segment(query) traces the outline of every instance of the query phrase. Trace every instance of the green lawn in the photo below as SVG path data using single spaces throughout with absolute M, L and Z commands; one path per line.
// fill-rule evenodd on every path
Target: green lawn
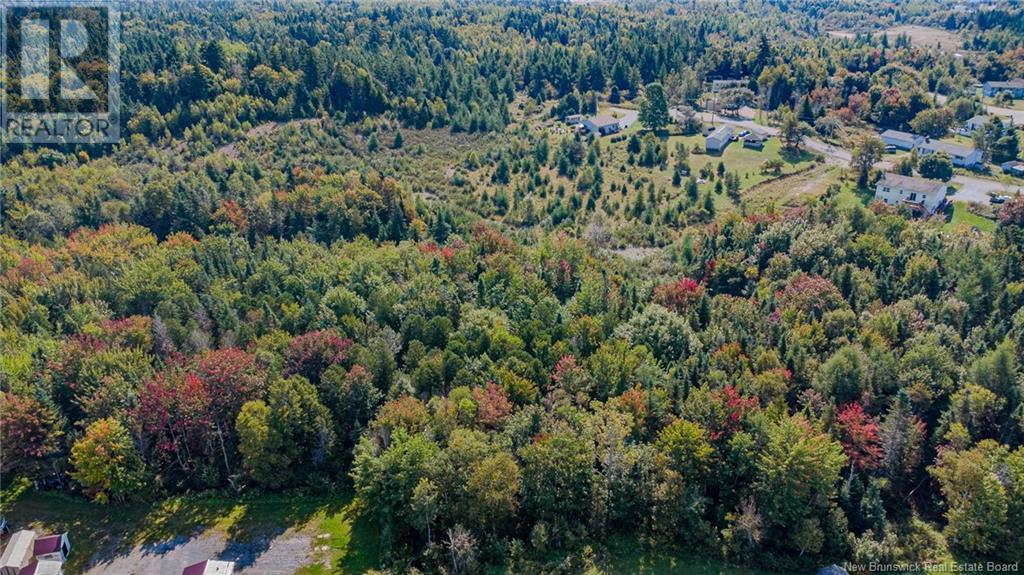
M 320 558 L 326 555 L 332 568 L 328 570 L 318 563 L 299 572 L 305 575 L 360 573 L 377 566 L 379 552 L 376 533 L 358 513 L 358 503 L 349 495 L 331 495 L 315 496 L 286 494 L 193 496 L 174 496 L 155 503 L 140 503 L 122 506 L 94 504 L 83 499 L 56 492 L 40 492 L 9 486 L 3 493 L 3 510 L 13 528 L 32 527 L 45 532 L 69 531 L 74 548 L 68 564 L 68 573 L 80 573 L 98 549 L 161 542 L 211 529 L 223 532 L 230 541 L 247 541 L 267 531 L 278 531 L 282 528 L 315 529 L 319 537 L 314 537 L 315 546 L 329 548 L 318 552 Z
M 955 202 L 954 204 L 952 217 L 945 227 L 947 229 L 955 229 L 964 226 L 974 226 L 984 232 L 990 233 L 995 231 L 997 222 L 969 212 L 966 204 L 962 202 Z

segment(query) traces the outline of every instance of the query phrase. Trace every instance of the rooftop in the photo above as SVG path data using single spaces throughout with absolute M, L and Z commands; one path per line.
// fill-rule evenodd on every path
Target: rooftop
M 918 147 L 936 152 L 941 151 L 945 152 L 954 157 L 965 157 L 974 153 L 975 149 L 971 147 L 959 144 L 927 139 Z
M 972 117 L 965 122 L 968 124 L 983 124 L 989 122 L 989 117 L 986 115 L 977 115 Z
M 34 544 L 33 555 L 37 556 L 51 553 L 55 553 L 59 551 L 62 543 L 63 536 L 58 534 L 41 537 L 35 540 Z
M 946 187 L 945 183 L 939 181 L 890 173 L 885 173 L 883 179 L 879 182 L 882 186 L 926 194 L 940 191 Z
M 994 81 L 986 82 L 989 86 L 997 88 L 1024 88 L 1024 79 L 1019 78 L 1007 81 Z
M 235 563 L 230 561 L 206 560 L 187 567 L 183 570 L 182 575 L 231 575 L 234 571 Z
M 913 134 L 896 130 L 888 129 L 881 133 L 881 137 L 885 138 L 885 137 L 902 139 L 911 140 L 915 140 L 921 137 Z
M 727 138 L 731 136 L 733 130 L 731 126 L 727 125 L 722 125 L 713 132 L 706 137 L 709 139 L 720 139 L 724 137 Z
M 619 123 L 618 119 L 611 116 L 605 115 L 599 115 L 588 118 L 588 121 L 592 123 L 599 128 L 602 127 L 615 125 Z

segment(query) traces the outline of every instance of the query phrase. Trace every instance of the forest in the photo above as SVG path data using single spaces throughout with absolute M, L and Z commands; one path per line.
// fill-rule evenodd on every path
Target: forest
M 880 155 L 868 129 L 912 129 L 943 136 L 987 106 L 974 84 L 1024 75 L 1024 8 L 1010 2 L 975 11 L 951 11 L 952 2 L 745 1 L 614 4 L 467 2 L 443 3 L 154 3 L 128 7 L 122 16 L 123 141 L 113 146 L 4 147 L 0 189 L 0 399 L 3 489 L 19 481 L 94 502 L 108 513 L 177 496 L 351 493 L 379 535 L 379 570 L 388 573 L 607 573 L 608 542 L 626 536 L 643 548 L 682 549 L 732 565 L 802 574 L 831 563 L 1012 562 L 1024 557 L 1024 195 L 978 212 L 979 225 L 956 226 L 871 200 Z M 767 114 L 779 133 L 760 168 L 738 155 L 713 157 L 696 143 L 710 79 L 743 78 L 743 85 L 720 96 Z M 638 123 L 617 136 L 590 139 L 558 127 L 566 114 L 593 114 L 610 106 L 640 110 Z M 958 33 L 962 55 L 871 32 L 903 23 Z M 994 122 L 973 140 L 994 163 L 1021 158 L 1017 126 Z M 849 164 L 835 165 L 805 143 L 811 136 L 855 150 Z M 809 173 L 823 177 L 806 196 L 779 198 L 772 187 Z M 689 109 L 685 122 L 667 121 L 668 107 Z M 926 170 L 915 154 L 895 170 Z

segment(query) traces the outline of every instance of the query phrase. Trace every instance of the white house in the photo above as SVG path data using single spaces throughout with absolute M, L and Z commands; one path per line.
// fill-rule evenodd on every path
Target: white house
M 205 560 L 187 567 L 183 570 L 182 575 L 231 575 L 234 571 L 235 567 L 235 563 L 230 561 Z
M 926 138 L 924 142 L 918 145 L 918 151 L 920 155 L 925 156 L 939 152 L 945 152 L 951 157 L 953 165 L 963 167 L 972 168 L 982 163 L 982 152 L 972 147 L 958 144 L 939 141 Z
M 618 132 L 621 128 L 619 120 L 614 117 L 603 115 L 584 118 L 582 122 L 585 129 L 589 132 L 596 135 L 605 135 Z
M 727 147 L 730 142 L 733 131 L 732 127 L 727 125 L 722 125 L 706 137 L 705 147 L 707 151 L 721 152 Z
M 909 207 L 913 211 L 922 215 L 929 215 L 935 212 L 942 204 L 947 194 L 948 187 L 944 182 L 890 173 L 886 173 L 876 184 L 875 199 L 882 201 L 888 205 Z
M 982 129 L 991 119 L 986 115 L 976 115 L 963 123 L 960 128 L 957 129 L 957 133 L 962 135 L 969 136 L 975 132 Z
M 903 150 L 911 150 L 924 141 L 924 137 L 913 134 L 890 129 L 881 133 L 880 137 L 886 145 L 890 145 Z

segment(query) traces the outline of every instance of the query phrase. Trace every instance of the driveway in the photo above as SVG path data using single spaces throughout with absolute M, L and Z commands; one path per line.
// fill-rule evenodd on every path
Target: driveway
M 952 201 L 975 202 L 989 204 L 990 194 L 1011 195 L 1018 193 L 1024 193 L 1024 187 L 970 176 L 957 175 L 952 178 L 951 182 L 957 186 L 958 190 L 950 197 Z
M 308 532 L 268 533 L 245 542 L 229 541 L 224 534 L 213 530 L 208 530 L 191 537 L 183 536 L 153 544 L 137 545 L 126 551 L 114 549 L 100 550 L 85 571 L 85 575 L 180 575 L 185 567 L 207 559 L 230 560 L 236 562 L 236 575 L 291 575 L 300 568 L 314 561 L 313 534 Z
M 638 111 L 630 109 L 617 107 L 610 107 L 606 109 L 619 119 L 620 129 L 624 130 L 638 120 Z

